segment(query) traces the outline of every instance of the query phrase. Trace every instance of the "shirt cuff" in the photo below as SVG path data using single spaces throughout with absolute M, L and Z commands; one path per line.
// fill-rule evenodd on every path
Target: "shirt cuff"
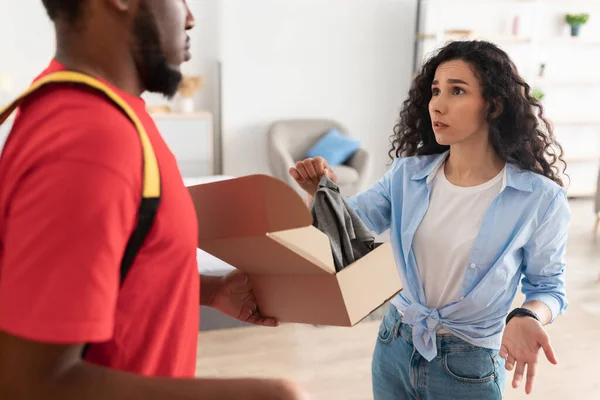
M 561 308 L 561 303 L 556 297 L 551 294 L 547 293 L 531 293 L 526 296 L 525 303 L 532 301 L 539 301 L 543 303 L 550 309 L 551 313 L 551 319 L 549 323 L 553 323 L 556 317 L 561 314 L 563 310 Z

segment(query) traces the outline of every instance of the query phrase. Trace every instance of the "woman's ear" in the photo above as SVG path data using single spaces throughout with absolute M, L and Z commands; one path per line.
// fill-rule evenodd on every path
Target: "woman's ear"
M 495 99 L 494 99 L 491 105 L 491 120 L 496 119 L 502 114 L 503 110 L 503 103 L 500 97 L 499 97 Z

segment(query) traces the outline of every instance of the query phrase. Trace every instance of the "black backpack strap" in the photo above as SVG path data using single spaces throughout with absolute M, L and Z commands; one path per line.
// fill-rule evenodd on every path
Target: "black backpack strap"
M 120 270 L 120 282 L 122 286 L 128 273 L 152 226 L 159 206 L 159 198 L 142 198 L 141 204 L 138 213 L 138 219 L 136 227 L 127 244 Z
M 128 273 L 148 234 L 152 226 L 158 209 L 159 199 L 151 198 L 143 198 L 139 209 L 137 225 L 128 242 L 126 248 L 121 264 L 120 271 L 120 284 L 122 286 Z M 86 344 L 82 351 L 81 357 L 84 359 L 89 349 L 90 344 Z

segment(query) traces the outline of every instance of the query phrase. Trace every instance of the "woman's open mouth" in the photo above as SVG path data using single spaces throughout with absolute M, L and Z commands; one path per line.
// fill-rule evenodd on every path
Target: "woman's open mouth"
M 449 126 L 439 121 L 434 121 L 433 124 L 435 130 L 442 130 L 449 127 Z

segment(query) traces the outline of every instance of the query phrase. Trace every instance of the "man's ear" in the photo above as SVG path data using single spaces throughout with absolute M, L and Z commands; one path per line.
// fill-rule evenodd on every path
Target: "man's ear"
M 496 119 L 502 114 L 503 110 L 503 103 L 501 99 L 502 98 L 497 98 L 495 99 L 494 99 L 491 105 L 491 109 L 492 113 L 491 115 L 491 119 Z
M 109 5 L 119 11 L 124 12 L 130 12 L 137 9 L 141 0 L 103 0 Z

